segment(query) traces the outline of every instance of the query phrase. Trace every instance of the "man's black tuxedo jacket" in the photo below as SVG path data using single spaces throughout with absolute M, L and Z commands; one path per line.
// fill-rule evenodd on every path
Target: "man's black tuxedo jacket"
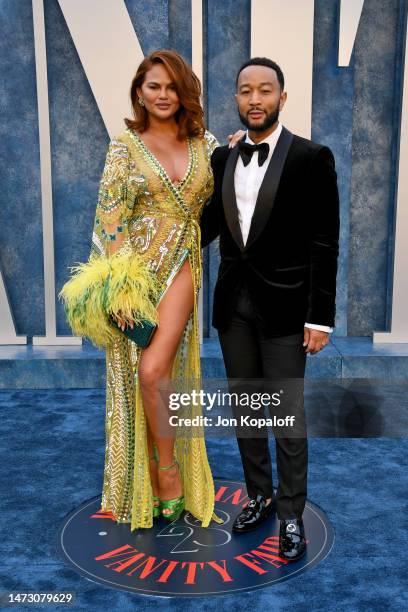
M 334 326 L 339 227 L 339 201 L 334 159 L 329 148 L 292 134 L 283 127 L 260 189 L 247 242 L 244 248 L 239 222 L 234 185 L 234 173 L 239 153 L 237 146 L 230 150 L 227 146 L 216 148 L 212 156 L 212 166 L 215 182 L 213 197 L 203 210 L 201 221 L 202 247 L 206 245 L 219 235 L 221 261 L 214 294 L 213 326 L 220 331 L 228 326 L 241 284 L 247 285 L 265 334 L 269 337 L 294 334 L 303 331 L 304 322 Z

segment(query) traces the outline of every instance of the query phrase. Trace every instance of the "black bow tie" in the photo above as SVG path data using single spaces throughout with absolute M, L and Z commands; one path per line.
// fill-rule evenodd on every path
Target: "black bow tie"
M 269 153 L 269 143 L 252 144 L 244 141 L 239 141 L 238 145 L 240 154 L 243 162 L 244 166 L 248 165 L 251 159 L 254 152 L 259 150 L 258 157 L 258 165 L 261 167 L 267 158 Z

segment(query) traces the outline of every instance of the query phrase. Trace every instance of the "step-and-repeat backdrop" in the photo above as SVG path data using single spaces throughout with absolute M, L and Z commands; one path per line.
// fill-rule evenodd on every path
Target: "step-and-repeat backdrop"
M 55 297 L 69 274 L 68 267 L 88 259 L 99 182 L 109 138 L 124 130 L 123 118 L 130 115 L 128 92 L 132 76 L 143 56 L 158 48 L 172 48 L 182 53 L 202 79 L 208 128 L 224 143 L 228 134 L 240 127 L 234 100 L 236 70 L 250 56 L 268 56 L 282 65 L 289 97 L 280 121 L 294 132 L 332 147 L 336 160 L 341 201 L 341 237 L 338 282 L 336 334 L 342 336 L 373 336 L 376 342 L 408 342 L 407 296 L 408 292 L 408 207 L 407 138 L 408 94 L 404 95 L 407 0 L 180 0 L 3 0 L 0 5 L 3 36 L 0 40 L 1 94 L 0 287 L 0 344 L 65 344 L 72 341 L 61 303 Z M 210 325 L 212 292 L 218 267 L 217 243 L 206 249 L 202 314 L 203 336 L 214 335 Z

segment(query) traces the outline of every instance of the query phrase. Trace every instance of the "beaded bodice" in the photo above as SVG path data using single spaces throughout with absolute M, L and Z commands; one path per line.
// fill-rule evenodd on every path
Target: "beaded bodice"
M 172 271 L 178 267 L 178 263 L 189 251 L 194 257 L 194 285 L 197 292 L 201 284 L 200 245 L 199 222 L 202 210 L 213 191 L 213 179 L 210 162 L 211 154 L 218 142 L 208 131 L 203 138 L 188 138 L 189 161 L 186 173 L 182 180 L 176 184 L 172 183 L 166 171 L 156 157 L 152 154 L 138 134 L 129 128 L 110 143 L 100 189 L 94 227 L 92 253 L 100 255 L 119 250 L 136 252 L 143 257 L 160 282 L 165 283 Z

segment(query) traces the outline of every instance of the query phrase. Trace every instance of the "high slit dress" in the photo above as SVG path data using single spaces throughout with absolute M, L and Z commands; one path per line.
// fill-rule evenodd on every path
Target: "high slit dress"
M 74 332 L 88 336 L 95 345 L 106 350 L 106 409 L 105 426 L 106 440 L 101 509 L 112 513 L 117 522 L 130 524 L 131 530 L 151 527 L 153 507 L 147 444 L 147 426 L 138 377 L 139 362 L 142 350 L 113 326 L 109 326 L 109 340 L 100 334 L 108 325 L 106 318 L 98 319 L 97 310 L 86 310 L 85 297 L 98 295 L 106 285 L 96 285 L 95 277 L 102 278 L 101 270 L 110 263 L 110 245 L 115 246 L 115 254 L 123 257 L 117 265 L 117 277 L 131 276 L 130 263 L 154 282 L 157 296 L 156 306 L 187 258 L 190 264 L 194 293 L 194 307 L 182 335 L 173 366 L 172 380 L 182 381 L 183 390 L 200 387 L 201 377 L 197 300 L 202 278 L 202 270 L 199 222 L 202 210 L 213 192 L 213 177 L 210 162 L 212 152 L 219 143 L 207 130 L 204 136 L 188 138 L 189 162 L 185 176 L 179 183 L 173 184 L 161 164 L 132 129 L 128 128 L 110 142 L 100 186 L 93 230 L 92 246 L 86 272 L 93 280 L 93 294 L 87 281 L 79 289 L 79 274 L 73 276 L 61 292 L 69 322 Z M 175 430 L 175 457 L 179 464 L 186 509 L 206 528 L 212 520 L 222 522 L 214 513 L 214 484 L 207 456 L 203 428 L 195 427 L 193 433 L 182 427 Z M 201 414 L 201 407 L 195 405 L 182 414 L 196 416 Z M 76 296 L 77 301 L 71 300 L 67 285 Z

